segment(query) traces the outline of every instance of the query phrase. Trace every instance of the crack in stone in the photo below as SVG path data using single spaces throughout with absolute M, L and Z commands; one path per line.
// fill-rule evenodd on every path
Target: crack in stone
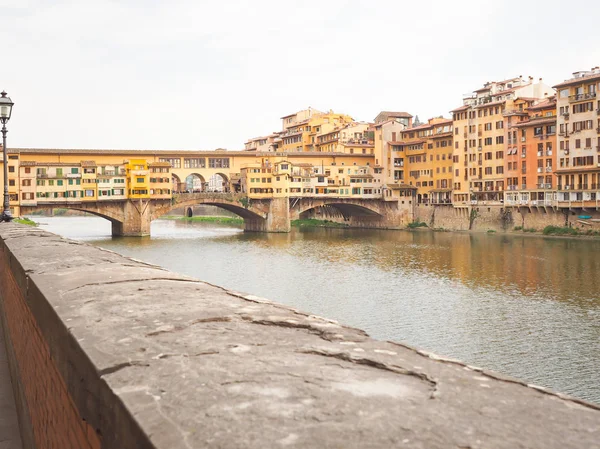
M 307 349 L 305 350 L 299 350 L 295 352 L 305 354 L 316 355 L 333 358 L 360 365 L 364 365 L 398 374 L 412 376 L 416 377 L 423 381 L 427 382 L 432 388 L 432 393 L 430 397 L 434 397 L 433 393 L 437 392 L 438 382 L 426 374 L 421 372 L 411 370 L 395 365 L 391 365 L 368 358 L 354 357 L 350 354 L 342 352 L 331 352 L 315 349 Z
M 113 281 L 99 282 L 84 284 L 68 290 L 64 291 L 63 294 L 69 293 L 79 289 L 91 286 L 99 286 L 115 284 L 128 283 L 150 281 L 168 281 L 187 282 L 192 283 L 203 284 L 201 281 L 171 277 L 159 277 L 155 278 L 142 278 L 119 280 Z
M 98 372 L 100 377 L 103 377 L 105 375 L 114 373 L 128 367 L 135 366 L 144 366 L 146 367 L 151 366 L 147 362 L 137 361 L 128 361 L 130 362 L 125 362 L 114 365 L 103 369 Z
M 175 326 L 171 329 L 161 330 L 154 331 L 146 334 L 146 336 L 156 336 L 161 334 L 168 333 L 178 332 L 186 329 L 194 325 L 202 323 L 224 322 L 228 322 L 232 321 L 232 317 L 228 316 L 217 316 L 215 317 L 203 318 L 194 320 L 188 324 L 183 326 Z
M 365 338 L 362 340 L 347 340 L 343 338 L 335 338 L 335 336 L 338 332 L 322 329 L 309 323 L 296 323 L 289 321 L 282 320 L 256 319 L 247 315 L 242 315 L 242 320 L 255 324 L 280 327 L 306 330 L 326 341 L 330 342 L 343 340 L 344 341 L 353 341 L 360 342 L 369 337 L 366 333 L 357 329 L 355 330 L 361 334 L 360 336 Z M 345 329 L 341 326 L 338 326 L 342 329 Z

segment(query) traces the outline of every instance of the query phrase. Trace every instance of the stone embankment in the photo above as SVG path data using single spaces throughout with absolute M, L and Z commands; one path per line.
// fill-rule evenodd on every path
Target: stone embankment
M 24 448 L 98 448 L 387 448 L 600 448 L 600 407 L 399 343 L 373 340 L 364 332 L 250 295 L 230 291 L 110 252 L 26 226 L 0 223 L 0 316 L 3 321 Z

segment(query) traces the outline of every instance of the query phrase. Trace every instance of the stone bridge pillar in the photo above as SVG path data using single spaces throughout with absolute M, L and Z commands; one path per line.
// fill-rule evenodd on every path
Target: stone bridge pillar
M 112 221 L 112 236 L 145 236 L 150 235 L 151 211 L 151 207 L 150 206 L 151 200 L 147 199 L 140 199 L 138 200 L 127 200 L 123 205 L 125 218 L 123 222 Z
M 288 197 L 282 198 L 273 198 L 269 200 L 267 216 L 265 219 L 261 218 L 244 218 L 245 226 L 245 231 L 254 232 L 290 232 L 291 228 L 290 220 L 289 201 Z

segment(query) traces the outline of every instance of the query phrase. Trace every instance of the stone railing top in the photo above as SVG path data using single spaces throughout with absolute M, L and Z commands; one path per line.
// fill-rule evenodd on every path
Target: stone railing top
M 250 295 L 230 291 L 83 243 L 71 241 L 38 229 L 12 224 L 0 224 L 0 238 L 26 275 L 30 302 L 34 285 L 57 314 L 105 384 L 106 391 L 98 396 L 114 398 L 114 413 L 131 415 L 155 448 L 171 449 L 204 447 L 225 448 L 381 448 L 400 447 L 423 448 L 600 448 L 600 407 L 515 380 L 505 376 L 397 343 L 372 340 L 365 332 Z M 94 400 L 86 397 L 75 400 L 83 416 L 87 420 L 84 402 Z

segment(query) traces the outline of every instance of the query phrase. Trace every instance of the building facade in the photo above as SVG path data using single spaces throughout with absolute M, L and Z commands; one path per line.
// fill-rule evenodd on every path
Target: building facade
M 596 67 L 588 71 L 574 73 L 572 78 L 555 86 L 557 90 L 558 126 L 558 166 L 556 171 L 558 178 L 558 206 L 577 208 L 596 207 L 600 206 L 600 100 L 596 94 L 600 89 L 600 68 Z
M 462 106 L 453 110 L 454 140 L 453 162 L 454 166 L 453 191 L 453 204 L 457 207 L 465 207 L 475 204 L 501 205 L 504 201 L 505 181 L 504 164 L 507 117 L 514 111 L 519 109 L 518 99 L 526 99 L 533 101 L 546 98 L 554 94 L 554 90 L 541 81 L 534 83 L 532 78 L 518 77 L 498 82 L 488 82 L 483 87 L 464 97 Z

